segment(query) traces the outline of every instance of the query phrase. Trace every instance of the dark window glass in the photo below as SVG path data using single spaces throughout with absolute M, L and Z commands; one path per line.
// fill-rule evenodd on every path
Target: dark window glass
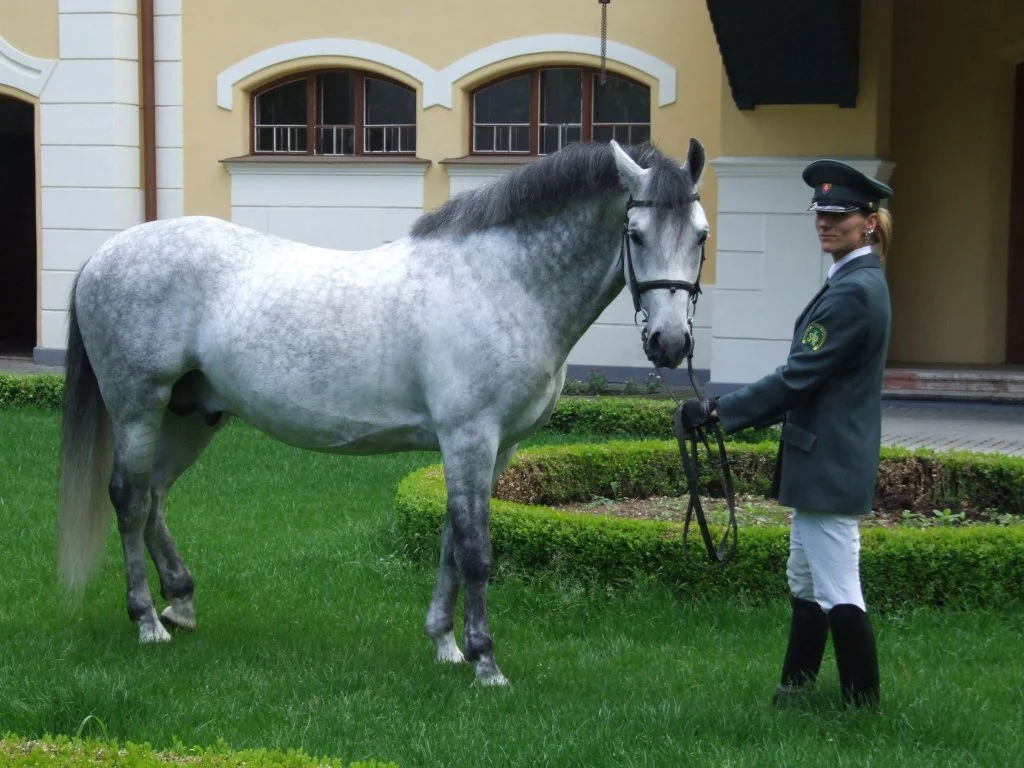
M 528 123 L 530 119 L 530 75 L 524 75 L 505 80 L 480 90 L 474 96 L 474 121 L 479 124 L 497 124 Z
M 540 122 L 545 123 L 580 123 L 582 118 L 582 71 L 575 69 L 551 69 L 541 72 L 541 107 Z
M 319 122 L 323 125 L 351 125 L 355 123 L 354 108 L 354 100 L 355 76 L 350 73 L 325 73 L 318 77 L 320 113 Z
M 259 95 L 256 101 L 256 124 L 261 125 L 287 125 L 306 124 L 307 118 L 306 91 L 307 87 L 305 78 L 280 85 Z
M 602 86 L 598 77 L 594 77 L 593 119 L 595 123 L 650 123 L 650 90 L 645 86 L 608 74 L 606 83 Z
M 373 125 L 415 124 L 416 103 L 415 92 L 403 86 L 387 81 L 375 78 L 367 77 L 365 81 L 365 124 Z

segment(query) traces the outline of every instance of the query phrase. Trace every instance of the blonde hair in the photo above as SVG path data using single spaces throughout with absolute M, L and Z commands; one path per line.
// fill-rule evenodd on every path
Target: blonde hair
M 891 212 L 885 208 L 880 208 L 876 211 L 878 218 L 878 224 L 869 239 L 869 241 L 874 247 L 880 258 L 885 259 L 889 252 L 893 234 L 893 218 Z

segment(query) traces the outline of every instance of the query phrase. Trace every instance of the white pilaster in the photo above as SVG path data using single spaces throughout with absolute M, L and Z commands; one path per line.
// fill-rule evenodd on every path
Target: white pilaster
M 786 360 L 796 318 L 826 278 L 830 257 L 819 249 L 811 214 L 807 212 L 812 190 L 802 181 L 801 172 L 813 158 L 757 157 L 722 157 L 711 161 L 718 180 L 717 251 L 716 287 L 711 326 L 711 383 L 724 386 L 748 383 L 774 370 Z M 866 174 L 886 182 L 894 164 L 873 158 L 840 158 Z
M 157 218 L 164 219 L 177 217 L 184 214 L 183 95 L 181 2 L 162 1 L 155 4 L 155 69 L 157 180 Z
M 40 96 L 42 263 L 41 286 L 42 305 L 41 348 L 45 350 L 63 349 L 66 344 L 66 326 L 69 289 L 75 272 L 110 235 L 143 220 L 139 142 L 139 54 L 136 3 L 125 0 L 59 0 L 59 61 Z

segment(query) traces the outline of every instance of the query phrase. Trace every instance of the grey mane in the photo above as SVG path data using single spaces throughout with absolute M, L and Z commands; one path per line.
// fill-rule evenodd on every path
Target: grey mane
M 462 235 L 513 222 L 523 217 L 556 211 L 570 198 L 606 193 L 620 188 L 620 181 L 611 146 L 601 143 L 573 144 L 509 173 L 492 183 L 456 196 L 435 210 L 420 217 L 410 229 L 413 237 L 453 234 Z M 622 147 L 642 168 L 656 168 L 644 197 L 660 207 L 680 208 L 690 203 L 695 182 L 688 172 L 651 144 Z

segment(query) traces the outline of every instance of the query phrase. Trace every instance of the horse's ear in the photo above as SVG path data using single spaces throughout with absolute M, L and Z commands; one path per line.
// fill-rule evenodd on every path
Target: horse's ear
M 614 139 L 610 141 L 616 164 L 622 183 L 634 197 L 638 196 L 645 176 L 649 173 L 649 169 L 643 169 L 625 152 Z
M 691 137 L 689 145 L 687 160 L 683 167 L 690 174 L 695 186 L 699 186 L 702 180 L 705 168 L 706 161 L 706 157 L 704 148 L 700 141 Z

